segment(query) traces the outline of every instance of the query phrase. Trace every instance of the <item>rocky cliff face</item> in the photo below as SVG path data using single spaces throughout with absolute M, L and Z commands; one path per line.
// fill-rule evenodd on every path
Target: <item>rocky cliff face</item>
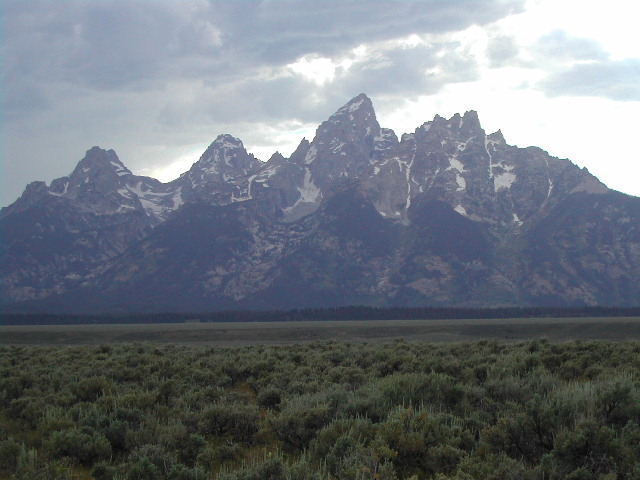
M 523 149 L 508 145 L 500 132 L 486 134 L 475 111 L 445 119 L 438 116 L 402 137 L 378 124 L 370 99 L 359 94 L 319 126 L 312 141 L 303 140 L 289 159 L 277 153 L 265 164 L 247 153 L 239 139 L 221 134 L 186 174 L 168 184 L 132 174 L 112 152 L 93 147 L 70 175 L 47 184 L 30 183 L 21 198 L 0 213 L 1 294 L 5 309 L 70 311 L 147 310 L 212 310 L 226 308 L 284 308 L 354 304 L 480 306 L 517 305 L 636 305 L 640 297 L 640 199 L 612 191 L 585 170 L 534 147 Z

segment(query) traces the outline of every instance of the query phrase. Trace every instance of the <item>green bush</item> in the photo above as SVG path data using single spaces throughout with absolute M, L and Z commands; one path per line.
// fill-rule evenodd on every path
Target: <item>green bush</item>
M 300 450 L 305 449 L 320 430 L 331 421 L 331 410 L 329 405 L 321 403 L 320 399 L 313 395 L 309 396 L 301 396 L 287 403 L 278 414 L 271 418 L 270 425 L 276 437 L 286 445 L 295 449 Z
M 269 388 L 259 393 L 256 400 L 258 405 L 263 408 L 271 409 L 275 409 L 277 410 L 282 401 L 281 397 L 280 390 L 273 388 Z
M 82 380 L 71 386 L 71 390 L 78 400 L 84 402 L 92 402 L 102 395 L 107 393 L 112 387 L 111 382 L 103 376 L 99 376 L 97 377 L 90 377 Z
M 559 433 L 556 439 L 553 455 L 561 469 L 567 474 L 578 471 L 593 474 L 603 474 L 615 471 L 619 459 L 622 453 L 622 448 L 614 430 L 608 427 L 600 425 L 592 421 L 584 421 L 574 430 L 566 430 Z M 575 475 L 586 475 L 586 473 L 575 473 Z
M 104 463 L 97 463 L 93 468 L 91 472 L 92 476 L 97 480 L 113 480 L 117 474 L 117 467 Z
M 109 458 L 111 454 L 111 449 L 109 441 L 103 435 L 88 429 L 79 429 L 75 428 L 70 430 L 54 432 L 47 444 L 48 449 L 53 456 L 58 458 L 63 457 L 69 457 L 76 460 L 83 465 L 91 465 L 97 461 Z
M 215 404 L 207 408 L 201 415 L 201 419 L 199 423 L 199 431 L 205 435 L 213 435 L 219 437 L 229 437 L 236 441 L 250 443 L 254 440 L 256 434 L 260 428 L 260 415 L 259 410 L 256 406 L 246 405 Z
M 21 450 L 21 445 L 12 438 L 0 442 L 0 471 L 11 473 L 16 472 L 18 465 L 18 461 Z

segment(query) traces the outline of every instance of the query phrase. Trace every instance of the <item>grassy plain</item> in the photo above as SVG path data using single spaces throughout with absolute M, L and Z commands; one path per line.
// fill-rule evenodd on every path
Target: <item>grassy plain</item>
M 331 340 L 350 342 L 388 342 L 398 339 L 423 342 L 461 342 L 491 339 L 506 341 L 521 341 L 539 339 L 546 339 L 552 342 L 601 340 L 614 341 L 640 340 L 640 317 L 575 318 L 545 318 L 422 320 L 313 321 L 287 322 L 227 322 L 205 323 L 196 322 L 148 324 L 38 325 L 0 326 L 0 345 L 91 345 L 141 342 L 221 346 L 262 345 L 276 345 Z

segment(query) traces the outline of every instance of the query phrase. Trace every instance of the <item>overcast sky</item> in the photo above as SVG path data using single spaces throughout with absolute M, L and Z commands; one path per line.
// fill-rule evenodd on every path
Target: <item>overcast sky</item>
M 610 187 L 640 197 L 640 157 L 638 145 L 640 118 L 640 2 L 629 0 L 434 0 L 412 1 L 390 0 L 237 0 L 93 0 L 6 0 L 2 1 L 2 206 L 16 200 L 28 182 L 67 176 L 92 145 L 115 150 L 132 172 L 169 181 L 188 169 L 220 132 L 240 137 L 249 151 L 265 162 L 276 149 L 287 157 L 303 137 L 312 138 L 317 125 L 350 99 L 363 91 L 372 99 L 381 125 L 404 134 L 439 114 L 445 117 L 475 109 L 487 134 L 501 128 L 508 143 L 523 147 L 535 145 L 588 169 Z

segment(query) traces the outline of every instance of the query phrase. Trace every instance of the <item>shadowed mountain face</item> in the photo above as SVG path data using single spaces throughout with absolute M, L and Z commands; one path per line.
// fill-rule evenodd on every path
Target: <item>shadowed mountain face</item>
M 246 152 L 240 139 L 221 134 L 189 171 L 168 184 L 132 174 L 113 152 L 93 147 L 72 173 L 51 183 L 33 182 L 16 202 L 0 212 L 0 292 L 5 311 L 188 311 L 247 308 L 290 308 L 355 304 L 404 306 L 425 305 L 461 306 L 552 305 L 637 305 L 640 298 L 640 199 L 612 191 L 587 171 L 534 147 L 523 149 L 508 145 L 500 132 L 487 135 L 473 111 L 447 119 L 438 116 L 398 139 L 393 131 L 379 126 L 370 99 L 359 94 L 319 126 L 312 141 L 303 140 L 289 159 L 277 153 L 265 164 Z

